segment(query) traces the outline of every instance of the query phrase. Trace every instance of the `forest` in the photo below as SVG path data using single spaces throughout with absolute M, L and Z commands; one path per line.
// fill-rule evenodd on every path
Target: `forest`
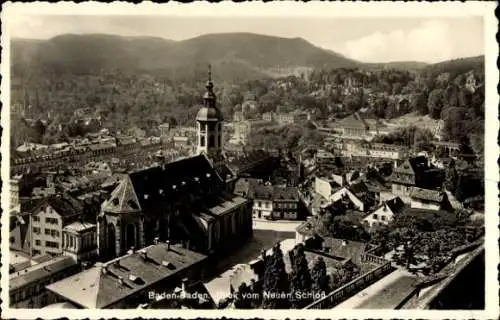
M 484 135 L 484 68 L 482 59 L 464 59 L 430 66 L 417 71 L 397 70 L 393 69 L 367 70 L 356 68 L 317 69 L 297 75 L 275 78 L 270 77 L 257 80 L 227 81 L 214 76 L 215 88 L 219 106 L 226 120 L 230 121 L 235 111 L 240 111 L 244 101 L 254 101 L 257 108 L 252 116 L 260 118 L 263 113 L 272 111 L 287 112 L 295 110 L 311 111 L 317 119 L 340 118 L 358 111 L 373 117 L 391 119 L 412 112 L 444 120 L 444 139 L 469 144 L 477 154 L 482 154 Z M 132 127 L 142 128 L 148 134 L 154 134 L 158 125 L 165 122 L 182 125 L 193 125 L 195 115 L 201 104 L 206 74 L 200 71 L 184 77 L 180 80 L 168 73 L 161 74 L 107 69 L 85 74 L 78 74 L 56 70 L 35 70 L 28 74 L 21 72 L 13 73 L 12 86 L 12 127 L 17 129 L 11 135 L 11 147 L 19 146 L 25 141 L 48 143 L 64 140 L 68 137 L 82 135 L 97 128 L 109 128 L 111 132 L 124 131 Z M 81 121 L 73 112 L 79 108 L 88 108 L 93 111 L 91 124 Z M 275 132 L 276 138 L 266 138 L 276 140 L 294 130 L 290 128 Z M 29 123 L 24 118 L 33 119 Z

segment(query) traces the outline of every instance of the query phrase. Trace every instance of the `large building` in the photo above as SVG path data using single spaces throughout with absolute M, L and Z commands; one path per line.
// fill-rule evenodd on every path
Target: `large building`
M 163 165 L 127 174 L 102 207 L 97 223 L 99 250 L 100 255 L 111 257 L 120 256 L 132 247 L 139 248 L 152 243 L 157 236 L 161 239 L 182 242 L 190 242 L 191 246 L 201 251 L 209 252 L 230 244 L 238 243 L 237 239 L 245 239 L 251 235 L 252 228 L 251 203 L 242 197 L 225 193 L 224 182 L 214 169 L 206 156 L 200 155 Z

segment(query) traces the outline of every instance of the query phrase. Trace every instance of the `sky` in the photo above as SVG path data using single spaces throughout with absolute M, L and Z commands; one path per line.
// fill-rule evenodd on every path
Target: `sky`
M 70 33 L 78 34 L 95 33 L 113 34 L 129 36 L 154 36 L 174 40 L 182 40 L 210 33 L 245 32 L 292 38 L 301 37 L 317 46 L 340 53 L 350 58 L 365 62 L 418 61 L 432 63 L 456 58 L 473 56 L 484 54 L 483 18 L 471 16 L 451 17 L 423 17 L 419 18 L 409 17 L 317 17 L 288 18 L 282 17 L 212 17 L 147 16 L 102 15 L 21 15 L 10 21 L 10 33 L 12 37 L 47 39 L 61 34 Z

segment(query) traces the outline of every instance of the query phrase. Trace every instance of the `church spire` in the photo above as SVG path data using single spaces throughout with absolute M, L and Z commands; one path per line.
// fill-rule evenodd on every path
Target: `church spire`
M 211 66 L 209 63 L 208 68 L 208 80 L 206 84 L 206 92 L 204 96 L 204 103 L 205 107 L 211 108 L 215 108 L 216 102 L 216 97 L 213 91 L 213 87 L 214 87 L 212 80 L 211 70 Z

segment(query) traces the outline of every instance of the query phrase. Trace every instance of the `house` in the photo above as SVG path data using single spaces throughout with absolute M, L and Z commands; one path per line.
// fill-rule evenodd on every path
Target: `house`
M 437 190 L 426 189 L 414 187 L 410 191 L 410 202 L 411 208 L 415 208 L 433 210 L 447 210 L 451 208 L 451 204 L 447 196 L 446 192 Z
M 258 185 L 254 187 L 253 194 L 253 207 L 252 209 L 253 213 L 253 217 L 258 219 L 265 218 L 272 218 L 273 213 L 274 193 L 274 186 Z
M 58 300 L 74 304 L 81 308 L 94 309 L 107 309 L 135 308 L 158 297 L 163 293 L 170 292 L 186 277 L 191 282 L 195 282 L 202 277 L 204 265 L 207 257 L 202 254 L 189 250 L 181 245 L 175 245 L 161 242 L 144 248 L 140 250 L 132 250 L 128 253 L 105 263 L 98 263 L 92 267 L 79 273 L 47 286 L 48 290 L 57 296 Z
M 346 205 L 346 207 L 365 212 L 372 206 L 374 205 L 376 200 L 374 194 L 370 192 L 367 186 L 364 181 L 360 180 L 350 185 L 342 187 L 332 194 L 329 199 L 332 202 L 343 201 Z
M 406 203 L 410 203 L 410 194 L 411 188 L 416 186 L 419 187 L 423 185 L 425 172 L 429 170 L 427 158 L 422 156 L 417 157 L 413 157 L 406 160 L 399 166 L 394 169 L 392 174 L 389 179 L 392 184 L 392 193 L 397 196 L 398 196 Z
M 314 191 L 321 196 L 326 199 L 330 199 L 334 193 L 340 189 L 342 184 L 337 182 L 333 179 L 329 179 L 325 177 L 315 177 L 314 184 Z
M 272 217 L 275 219 L 282 219 L 295 220 L 300 217 L 300 201 L 298 193 L 298 189 L 295 187 L 275 187 L 273 191 L 273 200 Z
M 383 225 L 387 225 L 393 219 L 394 215 L 399 213 L 405 208 L 405 204 L 398 196 L 390 200 L 385 201 L 379 206 L 365 217 L 362 220 L 363 225 L 369 229 Z
M 30 220 L 32 244 L 32 256 L 48 254 L 54 256 L 61 254 L 63 246 L 62 235 L 63 228 L 67 225 L 79 219 L 83 212 L 83 206 L 81 202 L 67 194 L 51 196 L 37 201 L 30 210 Z
M 78 272 L 80 268 L 76 261 L 72 257 L 66 256 L 58 256 L 46 261 L 34 264 L 22 270 L 10 274 L 9 279 L 9 286 L 10 308 L 40 308 L 53 302 L 53 301 L 45 286 L 67 277 Z M 71 286 L 67 289 L 72 290 Z

